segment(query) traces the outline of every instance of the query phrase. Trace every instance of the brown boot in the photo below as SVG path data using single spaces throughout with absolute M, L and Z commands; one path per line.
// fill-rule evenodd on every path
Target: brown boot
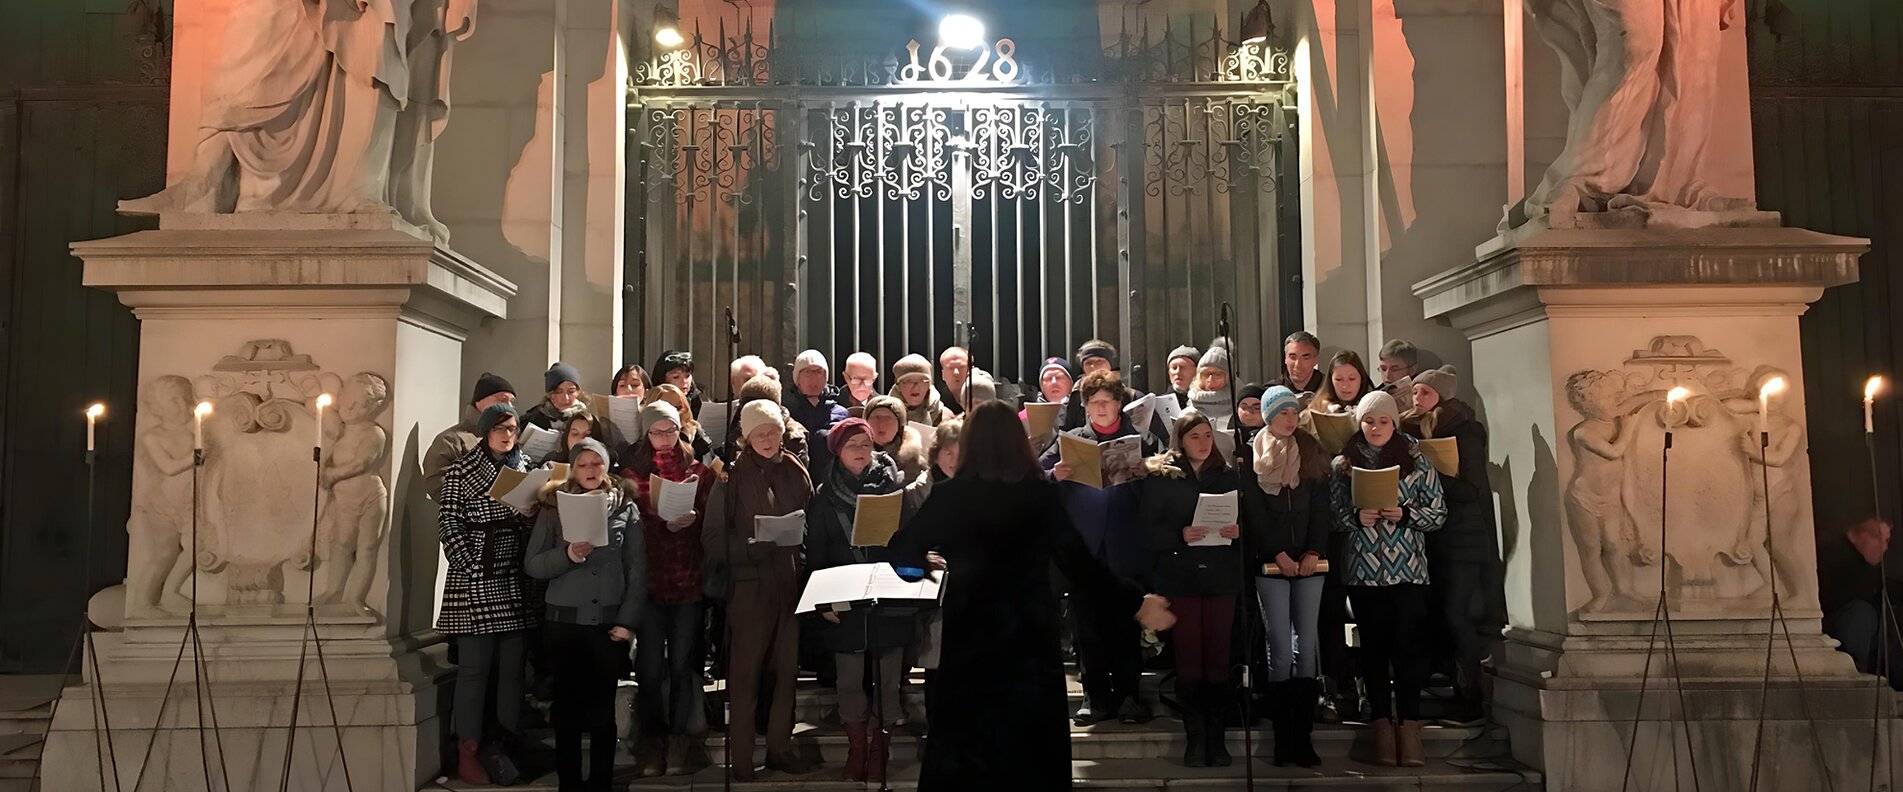
M 845 723 L 848 739 L 848 753 L 844 769 L 844 779 L 851 781 L 867 781 L 868 722 L 863 721 Z
M 688 764 L 689 738 L 684 735 L 668 735 L 666 742 L 665 766 L 667 774 L 676 775 L 684 775 L 689 773 Z
M 1400 723 L 1397 750 L 1399 765 L 1405 767 L 1421 767 L 1425 765 L 1424 749 L 1421 740 L 1421 732 L 1424 722 L 1419 720 L 1408 720 Z
M 1397 765 L 1396 740 L 1396 728 L 1394 722 L 1384 717 L 1377 717 L 1372 722 L 1374 749 L 1374 760 L 1378 765 L 1391 767 Z
M 481 762 L 479 754 L 480 741 L 466 739 L 458 742 L 458 755 L 457 774 L 460 780 L 467 784 L 487 786 L 493 782 Z
M 868 726 L 868 748 L 865 760 L 865 781 L 884 783 L 889 757 L 889 736 L 884 729 L 884 724 L 877 720 L 871 720 Z

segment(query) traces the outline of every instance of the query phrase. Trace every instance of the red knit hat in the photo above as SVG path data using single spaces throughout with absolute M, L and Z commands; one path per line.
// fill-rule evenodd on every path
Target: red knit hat
M 828 432 L 827 441 L 827 446 L 832 455 L 837 457 L 846 443 L 856 436 L 863 434 L 869 435 L 869 424 L 862 418 L 852 417 L 844 420 L 832 426 Z

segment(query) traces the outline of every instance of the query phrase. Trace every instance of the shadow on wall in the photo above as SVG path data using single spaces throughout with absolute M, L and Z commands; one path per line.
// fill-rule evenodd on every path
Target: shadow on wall
M 393 461 L 394 480 L 391 540 L 386 542 L 391 555 L 389 592 L 380 610 L 391 615 L 387 621 L 392 635 L 407 635 L 433 627 L 435 595 L 439 583 L 440 557 L 435 504 L 424 495 L 421 457 L 428 449 L 419 426 L 411 425 L 403 442 L 395 446 L 409 451 Z M 431 596 L 418 596 L 427 590 Z

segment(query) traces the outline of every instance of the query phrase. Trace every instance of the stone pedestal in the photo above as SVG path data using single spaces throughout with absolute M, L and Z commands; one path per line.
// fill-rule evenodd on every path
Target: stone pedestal
M 90 700 L 90 685 L 103 684 L 124 787 L 140 777 L 166 788 L 202 788 L 208 770 L 217 790 L 277 788 L 296 706 L 292 789 L 344 789 L 346 763 L 355 790 L 411 790 L 437 776 L 447 703 L 439 694 L 451 671 L 442 637 L 431 629 L 440 565 L 433 510 L 421 490 L 420 458 L 438 431 L 456 422 L 467 393 L 460 376 L 463 340 L 483 319 L 502 315 L 515 286 L 381 215 L 251 214 L 164 217 L 161 230 L 75 244 L 89 286 L 116 291 L 141 321 L 140 390 L 123 630 L 98 637 L 100 678 L 65 692 L 74 703 Z M 44 766 L 48 790 L 97 790 L 97 731 L 88 706 L 65 706 L 51 726 Z M 204 462 L 193 470 L 193 405 L 201 400 L 215 405 L 203 426 Z M 324 663 L 305 638 L 306 605 L 314 600 Z M 186 641 L 187 617 L 196 614 L 198 641 Z M 333 404 L 319 410 L 319 394 L 332 394 Z M 312 462 L 321 431 L 322 463 Z
M 1749 785 L 1761 713 L 1765 717 L 1760 789 L 1823 789 L 1821 764 L 1840 788 L 1868 773 L 1875 686 L 1820 630 L 1798 317 L 1830 286 L 1853 282 L 1866 241 L 1776 226 L 1776 215 L 1750 213 L 1693 216 L 1578 215 L 1576 228 L 1525 227 L 1480 247 L 1477 262 L 1415 284 L 1428 316 L 1452 323 L 1473 342 L 1472 382 L 1491 430 L 1491 479 L 1499 498 L 1510 624 L 1497 668 L 1495 718 L 1509 728 L 1514 754 L 1544 771 L 1549 790 L 1616 790 L 1632 744 L 1632 789 L 1673 789 L 1673 772 L 1689 787 L 1693 757 L 1704 789 L 1744 789 Z M 1782 376 L 1790 389 L 1770 399 L 1768 454 L 1759 444 L 1759 386 Z M 1761 707 L 1773 585 L 1785 616 L 1772 649 L 1768 703 Z M 1654 614 L 1662 587 L 1673 618 L 1654 635 Z M 1692 394 L 1677 405 L 1665 400 L 1675 386 Z

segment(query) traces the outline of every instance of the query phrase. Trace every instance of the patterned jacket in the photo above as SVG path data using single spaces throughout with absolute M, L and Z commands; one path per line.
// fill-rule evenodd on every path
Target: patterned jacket
M 486 494 L 503 465 L 480 445 L 445 468 L 443 488 L 439 496 L 439 536 L 448 564 L 437 630 L 450 635 L 492 634 L 527 629 L 535 624 L 540 597 L 523 570 L 524 552 L 533 521 Z
M 1407 442 L 1413 467 L 1401 479 L 1399 485 L 1400 504 L 1405 514 L 1398 523 L 1380 519 L 1373 527 L 1363 527 L 1353 503 L 1351 477 L 1337 474 L 1331 478 L 1335 531 L 1348 533 L 1346 552 L 1348 565 L 1343 580 L 1346 585 L 1383 586 L 1410 583 L 1426 585 L 1430 582 L 1424 535 L 1442 528 L 1447 516 L 1440 479 L 1432 464 L 1419 452 L 1413 439 L 1397 432 L 1395 440 Z M 1361 442 L 1354 439 L 1344 455 L 1353 454 Z M 1367 465 L 1366 461 L 1354 460 L 1355 464 Z M 1337 456 L 1336 469 L 1342 459 Z

